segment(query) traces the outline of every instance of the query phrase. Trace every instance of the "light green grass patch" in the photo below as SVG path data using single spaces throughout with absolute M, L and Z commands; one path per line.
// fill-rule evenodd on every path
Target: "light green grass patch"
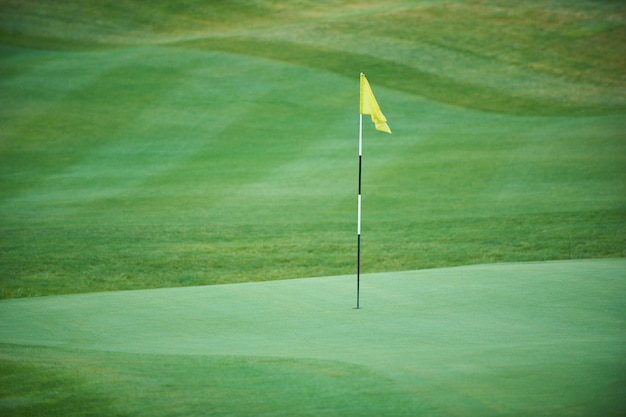
M 79 409 L 99 413 L 80 399 L 93 399 L 95 404 L 111 401 L 105 410 L 158 415 L 246 415 L 250 413 L 288 415 L 411 415 L 420 414 L 482 416 L 523 415 L 556 416 L 621 415 L 626 407 L 622 394 L 626 364 L 624 360 L 624 260 L 618 259 L 518 264 L 505 264 L 363 275 L 361 281 L 361 309 L 355 311 L 355 276 L 347 276 L 172 289 L 103 293 L 0 301 L 0 339 L 3 365 L 8 371 L 3 380 L 4 406 L 7 412 L 20 412 L 36 405 L 42 396 L 70 402 L 70 406 L 55 405 L 60 413 Z M 57 392 L 48 385 L 28 385 L 31 377 L 61 385 Z

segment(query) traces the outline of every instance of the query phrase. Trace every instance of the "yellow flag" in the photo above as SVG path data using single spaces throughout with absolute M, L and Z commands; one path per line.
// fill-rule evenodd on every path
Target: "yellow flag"
M 382 131 L 391 134 L 391 131 L 386 122 L 387 120 L 381 110 L 377 102 L 369 84 L 364 74 L 360 73 L 360 114 L 367 114 L 371 115 L 372 120 L 375 125 L 376 130 Z

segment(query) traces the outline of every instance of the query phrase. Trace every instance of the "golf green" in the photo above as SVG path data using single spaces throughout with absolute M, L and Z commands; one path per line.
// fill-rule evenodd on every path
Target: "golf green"
M 7 300 L 0 302 L 0 351 L 4 366 L 25 366 L 73 376 L 84 382 L 77 391 L 89 390 L 92 396 L 116 395 L 118 407 L 137 415 L 438 415 L 486 416 L 491 415 L 619 415 L 626 410 L 623 394 L 626 373 L 626 259 L 590 260 L 488 265 L 363 275 L 361 282 L 361 309 L 355 309 L 355 276 L 343 276 L 170 289 L 128 291 Z M 182 414 L 162 403 L 170 379 L 185 385 L 185 393 L 172 400 L 185 410 Z M 27 398 L 0 400 L 3 411 L 11 411 L 42 399 L 22 393 Z M 3 379 L 2 391 L 10 390 L 11 373 Z M 23 367 L 12 378 L 26 378 Z M 127 398 L 120 394 L 125 388 L 135 394 Z M 263 400 L 255 395 L 262 390 Z

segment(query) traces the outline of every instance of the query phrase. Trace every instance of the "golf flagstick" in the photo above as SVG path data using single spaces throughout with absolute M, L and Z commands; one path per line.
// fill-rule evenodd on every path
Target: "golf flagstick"
M 361 235 L 361 186 L 362 164 L 362 113 L 360 113 L 359 126 L 359 158 L 358 181 L 358 192 L 357 225 L 357 290 L 356 309 L 360 308 L 359 301 L 360 303 L 360 269 Z
M 359 136 L 359 161 L 358 184 L 358 197 L 357 220 L 357 296 L 356 309 L 360 309 L 360 274 L 361 252 L 361 206 L 362 208 L 361 191 L 362 161 L 362 118 L 363 114 L 369 114 L 374 122 L 376 130 L 382 131 L 391 134 L 391 130 L 387 124 L 386 119 L 379 106 L 374 96 L 370 86 L 364 74 L 360 73 L 360 103 Z

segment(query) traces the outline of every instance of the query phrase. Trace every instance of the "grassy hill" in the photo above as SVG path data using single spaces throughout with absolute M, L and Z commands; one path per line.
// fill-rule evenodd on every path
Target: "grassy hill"
M 394 133 L 390 138 L 365 125 L 363 201 L 363 268 L 364 272 L 394 271 L 479 263 L 624 256 L 626 229 L 626 112 L 626 7 L 621 2 L 555 1 L 391 1 L 382 6 L 375 1 L 259 2 L 150 2 L 2 1 L 0 9 L 0 293 L 3 298 L 62 293 L 225 283 L 354 273 L 356 261 L 356 195 L 358 112 L 358 74 L 365 71 Z

